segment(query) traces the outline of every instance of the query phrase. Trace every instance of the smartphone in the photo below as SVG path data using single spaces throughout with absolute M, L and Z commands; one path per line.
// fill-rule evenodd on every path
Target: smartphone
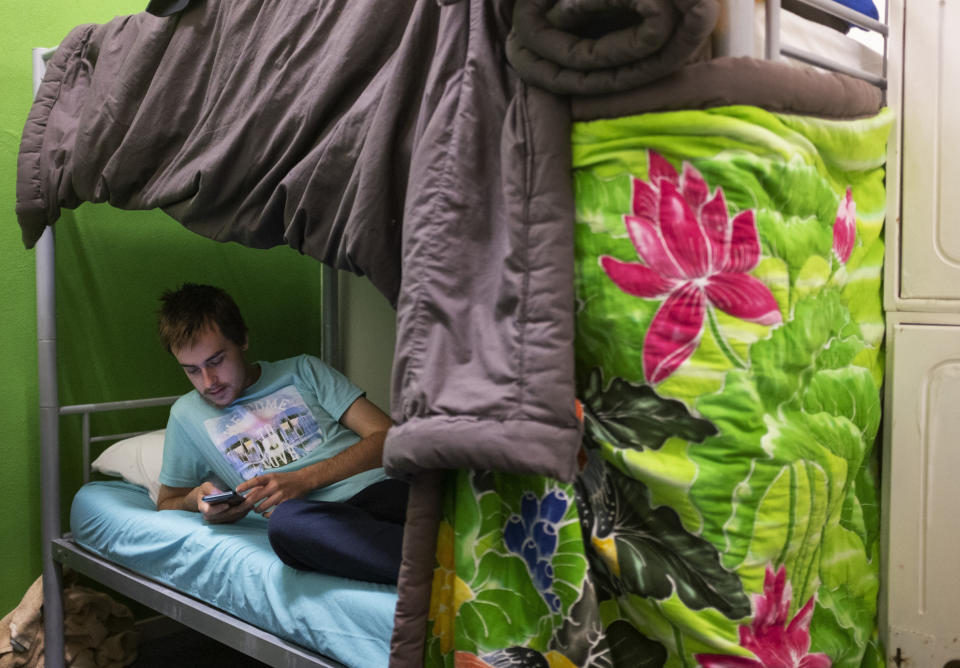
M 244 501 L 245 497 L 235 491 L 231 490 L 224 492 L 210 494 L 203 496 L 202 500 L 210 504 L 226 503 L 232 506 L 240 504 Z

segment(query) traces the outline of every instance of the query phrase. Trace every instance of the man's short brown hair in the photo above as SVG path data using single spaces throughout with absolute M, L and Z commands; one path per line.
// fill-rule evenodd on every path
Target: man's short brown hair
M 237 305 L 231 296 L 224 290 L 215 286 L 191 283 L 185 283 L 175 290 L 167 290 L 160 296 L 161 306 L 158 316 L 158 332 L 161 343 L 168 352 L 192 344 L 200 333 L 215 324 L 226 338 L 241 347 L 247 340 L 247 328 Z

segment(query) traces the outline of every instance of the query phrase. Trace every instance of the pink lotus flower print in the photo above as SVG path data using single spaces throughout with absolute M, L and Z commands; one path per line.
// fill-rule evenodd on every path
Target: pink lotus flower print
M 614 283 L 626 293 L 646 299 L 665 298 L 654 316 L 644 340 L 643 353 L 644 374 L 649 383 L 659 383 L 671 375 L 699 346 L 708 309 L 715 308 L 740 319 L 769 326 L 781 323 L 782 319 L 777 303 L 768 287 L 748 274 L 760 260 L 760 245 L 753 210 L 746 210 L 729 219 L 722 188 L 718 187 L 712 197 L 701 173 L 688 163 L 683 164 L 682 176 L 659 154 L 649 151 L 649 182 L 633 178 L 632 213 L 623 216 L 627 231 L 642 263 L 622 261 L 607 255 L 600 257 L 601 266 Z
M 716 655 L 700 654 L 695 656 L 702 668 L 830 668 L 833 662 L 823 653 L 809 654 L 810 642 L 809 628 L 814 608 L 814 598 L 810 599 L 788 624 L 787 620 L 792 594 L 792 586 L 786 580 L 786 570 L 782 565 L 775 575 L 769 565 L 766 570 L 763 595 L 754 595 L 755 615 L 753 622 L 748 626 L 741 626 L 739 630 L 741 646 L 753 652 L 757 659 L 730 655 Z
M 833 251 L 841 262 L 846 263 L 852 252 L 856 236 L 856 206 L 852 196 L 851 188 L 847 187 L 845 196 L 840 203 L 833 229 Z

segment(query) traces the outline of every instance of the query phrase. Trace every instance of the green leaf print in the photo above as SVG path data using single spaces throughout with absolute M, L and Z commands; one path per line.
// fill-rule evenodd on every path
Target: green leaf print
M 597 368 L 592 371 L 578 393 L 584 406 L 585 442 L 586 447 L 597 447 L 602 444 L 612 444 L 622 448 L 642 449 L 647 448 L 659 448 L 668 438 L 675 437 L 692 441 L 701 441 L 705 438 L 716 433 L 715 427 L 708 421 L 694 417 L 682 402 L 661 397 L 648 385 L 631 383 L 620 378 L 614 378 L 608 388 L 603 388 L 603 372 Z
M 803 411 L 810 414 L 822 412 L 839 417 L 849 417 L 860 431 L 866 443 L 872 443 L 878 431 L 881 414 L 879 400 L 879 392 L 869 371 L 860 367 L 847 367 L 840 369 L 829 369 L 816 372 L 811 379 L 803 398 Z
M 675 592 L 690 609 L 715 608 L 731 619 L 738 619 L 750 614 L 750 602 L 737 576 L 721 566 L 719 553 L 712 544 L 686 531 L 675 511 L 669 507 L 650 508 L 646 486 L 624 475 L 591 452 L 587 467 L 578 479 L 578 498 L 585 537 L 594 547 L 612 538 L 616 555 L 590 553 L 594 573 L 607 574 L 606 584 L 609 596 L 626 592 L 665 600 Z
M 865 465 L 859 470 L 850 491 L 849 497 L 840 523 L 850 530 L 858 534 L 863 542 L 867 547 L 868 553 L 872 556 L 877 549 L 880 530 L 879 513 L 880 504 L 878 495 L 877 482 L 879 478 L 877 473 L 878 457 L 877 453 L 872 453 Z
M 618 620 L 612 623 L 606 630 L 613 660 L 612 666 L 629 666 L 635 668 L 661 668 L 665 665 L 667 657 L 666 649 L 659 643 L 646 637 L 631 624 L 625 621 Z
M 456 648 L 476 653 L 516 645 L 544 651 L 575 603 L 583 597 L 587 564 L 572 487 L 544 477 L 485 471 L 459 471 L 457 475 L 455 503 L 449 509 L 451 525 L 456 527 L 455 564 L 457 574 L 475 595 L 459 607 L 456 626 Z
M 456 644 L 458 649 L 477 653 L 481 648 L 486 650 L 528 643 L 531 635 L 531 629 L 535 629 L 539 618 L 545 611 L 545 606 L 537 603 L 536 592 L 527 591 L 520 581 L 507 578 L 505 584 L 518 584 L 518 591 L 504 586 L 486 589 L 478 593 L 475 599 L 465 603 L 459 609 L 456 626 Z
M 824 586 L 818 594 L 818 603 L 815 608 L 811 628 L 816 628 L 817 632 L 812 638 L 811 651 L 823 652 L 832 658 L 832 668 L 882 668 L 887 665 L 879 649 L 875 626 L 876 606 L 869 604 L 849 605 L 861 601 L 852 595 L 846 586 L 842 585 L 832 590 Z
M 770 337 L 753 345 L 750 352 L 751 362 L 750 375 L 755 385 L 764 409 L 774 414 L 784 405 L 799 405 L 799 400 L 817 367 L 820 354 L 824 351 L 829 351 L 824 361 L 835 362 L 837 351 L 831 351 L 832 345 L 837 339 L 855 347 L 862 347 L 862 343 L 853 339 L 857 329 L 836 290 L 825 290 L 818 295 L 797 302 L 792 319 L 771 333 Z M 710 415 L 701 408 L 701 412 L 709 419 Z
M 742 561 L 754 568 L 753 579 L 762 583 L 762 567 L 768 563 L 785 564 L 791 573 L 798 600 L 806 600 L 813 592 L 800 587 L 803 577 L 813 566 L 814 555 L 808 547 L 822 543 L 825 527 L 839 522 L 848 489 L 850 473 L 859 463 L 862 446 L 861 434 L 848 419 L 822 414 L 810 415 L 788 411 L 780 421 L 768 416 L 768 432 L 762 441 L 769 457 L 756 463 L 750 475 L 738 488 L 734 498 L 734 512 L 724 529 L 727 543 L 724 560 L 728 567 L 739 567 Z

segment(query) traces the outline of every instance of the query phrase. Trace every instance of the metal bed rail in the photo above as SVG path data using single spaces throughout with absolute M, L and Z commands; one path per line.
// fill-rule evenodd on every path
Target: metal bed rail
M 795 0 L 807 6 L 820 10 L 868 31 L 878 34 L 883 38 L 882 70 L 879 74 L 839 63 L 825 55 L 810 52 L 781 41 L 781 0 L 765 0 L 765 30 L 764 57 L 770 61 L 786 57 L 825 69 L 849 75 L 864 80 L 885 90 L 887 86 L 887 39 L 890 30 L 886 24 L 866 16 L 832 0 Z M 753 54 L 755 0 L 723 0 L 725 25 L 722 38 L 717 45 L 722 56 L 749 56 Z
M 271 666 L 282 666 L 292 668 L 345 668 L 343 664 L 327 657 L 322 657 L 265 631 L 194 598 L 146 578 L 84 549 L 68 538 L 52 540 L 53 555 L 58 562 L 75 570 L 184 625 Z
M 805 63 L 846 74 L 866 81 L 883 89 L 887 87 L 886 62 L 886 44 L 889 33 L 887 25 L 848 8 L 832 0 L 796 0 L 801 3 L 847 21 L 866 30 L 878 33 L 883 37 L 884 51 L 882 61 L 883 72 L 879 75 L 857 68 L 849 67 L 836 62 L 825 56 L 800 49 L 781 43 L 780 34 L 780 24 L 781 0 L 765 0 L 766 39 L 765 54 L 767 59 L 774 60 L 783 55 Z
M 90 482 L 91 445 L 95 443 L 103 443 L 112 442 L 146 433 L 142 431 L 95 435 L 91 435 L 91 423 L 90 416 L 94 413 L 118 411 L 172 405 L 179 397 L 175 395 L 162 397 L 62 406 L 58 410 L 58 415 L 81 415 L 82 483 Z

